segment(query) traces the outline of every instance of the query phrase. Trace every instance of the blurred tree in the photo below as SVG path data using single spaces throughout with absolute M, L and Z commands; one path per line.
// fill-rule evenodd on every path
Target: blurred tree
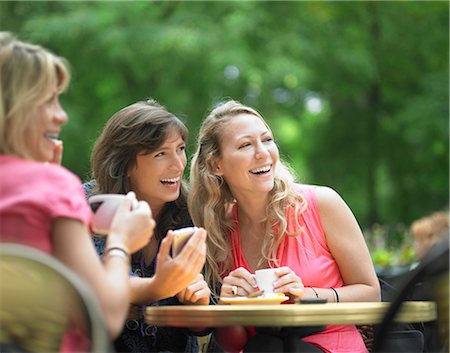
M 301 17 L 303 38 L 309 42 L 298 55 L 309 73 L 308 87 L 326 102 L 326 116 L 314 124 L 308 136 L 313 136 L 315 143 L 308 143 L 305 153 L 311 181 L 336 187 L 346 198 L 364 225 L 370 225 L 376 222 L 409 222 L 423 214 L 448 205 L 448 96 L 448 3 L 382 3 L 377 2 L 339 3 L 312 2 L 300 7 L 307 16 Z
M 225 97 L 241 100 L 262 112 L 273 128 L 283 156 L 291 163 L 302 181 L 332 186 L 338 190 L 348 202 L 362 224 L 408 222 L 428 212 L 448 205 L 448 103 L 449 91 L 448 3 L 444 2 L 258 2 L 193 2 L 187 1 L 123 2 L 11 2 L 0 2 L 0 29 L 13 31 L 22 39 L 42 44 L 70 60 L 73 76 L 72 85 L 62 101 L 71 119 L 62 136 L 65 141 L 64 164 L 84 179 L 89 178 L 89 156 L 92 145 L 106 120 L 117 110 L 137 100 L 154 97 L 186 121 L 191 131 L 191 152 L 201 120 L 214 104 Z

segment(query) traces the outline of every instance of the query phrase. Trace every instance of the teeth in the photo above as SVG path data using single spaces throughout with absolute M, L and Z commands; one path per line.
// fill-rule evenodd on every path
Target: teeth
M 266 172 L 270 171 L 271 167 L 270 165 L 268 166 L 267 166 L 260 168 L 252 170 L 249 171 L 252 173 L 256 173 L 254 174 L 259 173 Z
M 49 133 L 45 135 L 48 138 L 54 140 L 58 140 L 59 137 L 57 133 Z
M 161 182 L 167 182 L 174 183 L 179 181 L 180 179 L 180 177 L 175 177 L 177 178 L 173 178 L 161 179 Z

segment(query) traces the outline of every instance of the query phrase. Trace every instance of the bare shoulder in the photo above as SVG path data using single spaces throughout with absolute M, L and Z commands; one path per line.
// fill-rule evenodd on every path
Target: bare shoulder
M 337 191 L 332 188 L 327 186 L 315 185 L 311 185 L 313 191 L 316 196 L 317 206 L 323 218 L 324 217 L 330 216 L 332 217 L 338 213 L 344 212 L 348 212 L 348 206 L 342 198 Z
M 343 203 L 343 200 L 341 196 L 333 188 L 326 186 L 322 186 L 314 185 L 313 188 L 317 201 L 319 208 L 324 207 L 326 207 L 325 208 L 334 206 L 337 204 Z
M 319 210 L 324 228 L 327 234 L 327 238 L 329 242 L 333 234 L 338 234 L 334 231 L 341 229 L 346 229 L 341 233 L 349 234 L 351 228 L 355 230 L 360 229 L 352 212 L 347 204 L 339 194 L 338 192 L 331 188 L 326 186 L 316 186 L 314 189 L 317 201 L 317 205 Z

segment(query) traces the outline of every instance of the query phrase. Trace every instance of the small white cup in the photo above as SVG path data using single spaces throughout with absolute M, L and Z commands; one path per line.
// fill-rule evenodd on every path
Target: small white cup
M 94 232 L 101 235 L 106 235 L 109 233 L 112 220 L 120 204 L 126 197 L 126 195 L 120 194 L 100 194 L 92 196 L 88 200 L 90 205 L 93 212 L 93 216 L 92 220 Z M 132 210 L 137 206 L 137 201 L 132 205 Z
M 266 268 L 268 269 L 256 270 L 255 272 L 255 276 L 257 284 L 259 288 L 259 289 L 264 291 L 264 293 L 273 293 L 274 291 L 273 284 L 278 278 L 278 277 L 275 272 L 277 270 L 274 268 Z

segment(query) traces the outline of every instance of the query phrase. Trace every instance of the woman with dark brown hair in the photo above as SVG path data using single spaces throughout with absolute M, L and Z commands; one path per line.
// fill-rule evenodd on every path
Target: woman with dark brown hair
M 201 273 L 206 253 L 206 231 L 201 228 L 193 235 L 180 253 L 174 257 L 170 251 L 174 235 L 171 230 L 193 225 L 187 207 L 187 193 L 183 178 L 186 161 L 185 151 L 188 131 L 183 122 L 154 100 L 149 99 L 127 106 L 115 114 L 109 119 L 95 145 L 91 157 L 93 180 L 84 185 L 88 196 L 99 193 L 116 193 L 123 194 L 134 190 L 138 199 L 148 201 L 157 224 L 154 237 L 143 250 L 132 257 L 131 302 L 135 315 L 130 316 L 120 337 L 115 343 L 116 349 L 121 352 L 157 352 L 161 351 L 186 352 L 198 351 L 197 338 L 192 336 L 190 331 L 176 328 L 159 328 L 147 326 L 142 320 L 135 320 L 139 316 L 141 307 L 148 305 L 171 304 L 209 304 L 210 291 Z M 94 235 L 94 240 L 101 255 L 104 238 Z

